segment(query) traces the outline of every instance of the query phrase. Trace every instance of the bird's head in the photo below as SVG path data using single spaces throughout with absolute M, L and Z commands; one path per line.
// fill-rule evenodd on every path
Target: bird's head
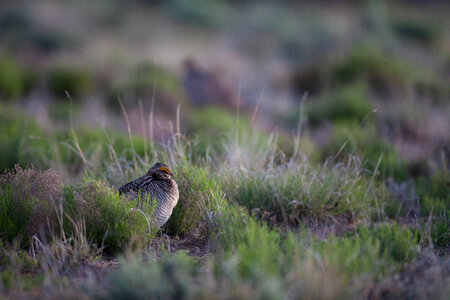
M 160 179 L 171 179 L 171 177 L 175 177 L 174 173 L 172 172 L 166 164 L 162 163 L 156 163 L 151 167 L 147 173 L 147 174 Z

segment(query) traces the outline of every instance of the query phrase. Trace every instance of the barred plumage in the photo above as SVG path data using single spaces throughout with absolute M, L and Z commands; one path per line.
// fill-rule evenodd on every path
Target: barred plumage
M 179 196 L 177 183 L 171 177 L 175 175 L 170 170 L 167 165 L 160 163 L 156 163 L 146 174 L 129 183 L 126 184 L 119 188 L 119 194 L 125 194 L 136 195 L 140 192 L 143 196 L 147 192 L 152 198 L 156 199 L 157 203 L 153 218 L 157 226 L 160 227 L 165 224 L 171 215 L 174 208 L 178 201 Z

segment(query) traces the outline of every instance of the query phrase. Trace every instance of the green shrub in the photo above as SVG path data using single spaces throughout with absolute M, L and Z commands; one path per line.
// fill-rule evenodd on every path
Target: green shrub
M 118 272 L 112 274 L 108 288 L 102 293 L 101 298 L 108 299 L 183 299 L 196 298 L 191 294 L 194 289 L 194 279 L 200 270 L 195 265 L 193 259 L 181 253 L 170 256 L 166 255 L 156 261 L 150 262 L 143 262 L 142 259 L 136 258 L 129 260 L 122 259 L 120 262 L 121 267 Z
M 0 178 L 0 203 L 2 208 L 0 212 L 0 223 L 1 227 L 0 236 L 3 240 L 11 242 L 17 239 L 22 240 L 23 245 L 27 245 L 33 235 L 39 236 L 52 234 L 51 239 L 62 236 L 74 236 L 80 233 L 78 224 L 83 223 L 87 240 L 99 247 L 103 245 L 109 253 L 114 253 L 120 250 L 124 250 L 128 247 L 141 247 L 150 240 L 155 231 L 154 227 L 151 221 L 154 205 L 151 199 L 145 198 L 127 199 L 120 196 L 117 191 L 103 182 L 95 181 L 86 182 L 77 186 L 63 187 L 59 174 L 52 170 L 40 171 L 33 169 L 22 169 L 17 165 L 14 172 L 6 173 Z M 65 232 L 60 231 L 62 224 Z
M 345 58 L 332 66 L 331 74 L 332 82 L 339 85 L 346 84 L 359 80 L 363 78 L 367 79 L 372 89 L 378 92 L 382 92 L 394 90 L 403 87 L 406 82 L 410 79 L 410 72 L 404 64 L 392 56 L 370 47 L 357 47 Z
M 450 249 L 450 219 L 448 215 L 450 209 L 445 212 L 441 213 L 441 216 L 437 220 L 432 223 L 431 230 L 431 236 L 434 247 L 443 250 L 444 253 Z
M 62 167 L 70 173 L 76 175 L 83 171 L 84 166 L 90 171 L 94 170 L 98 173 L 123 163 L 125 169 L 136 156 L 136 165 L 142 165 L 143 161 L 152 151 L 152 146 L 146 139 L 136 136 L 130 138 L 124 134 L 98 128 L 94 129 L 83 127 L 75 130 L 65 129 L 57 131 L 46 132 L 33 120 L 11 109 L 0 107 L 0 144 L 0 170 L 11 168 L 16 164 L 23 166 L 30 164 L 43 168 L 55 166 Z M 82 152 L 82 156 L 79 151 L 78 145 Z M 84 161 L 83 156 L 88 160 Z M 119 173 L 123 177 L 123 172 Z
M 221 196 L 220 188 L 218 187 L 218 183 L 203 169 L 186 163 L 176 171 L 176 180 L 179 187 L 179 199 L 178 203 L 175 207 L 167 225 L 169 231 L 177 234 L 189 232 L 199 221 L 204 220 L 208 212 L 212 209 L 211 204 L 216 198 Z
M 21 274 L 20 277 L 16 273 L 9 269 L 5 269 L 7 270 L 0 271 L 0 283 L 4 289 L 8 292 L 17 290 L 22 289 L 26 291 L 30 291 L 39 287 L 44 283 L 44 276 L 41 274 L 37 274 L 29 273 Z
M 418 252 L 419 235 L 417 231 L 412 230 L 407 227 L 402 226 L 395 223 L 391 225 L 386 223 L 375 226 L 370 232 L 363 233 L 364 229 L 359 230 L 357 234 L 368 234 L 380 241 L 380 246 L 381 256 L 388 257 L 398 263 L 408 262 L 414 259 Z
M 353 216 L 367 217 L 373 209 L 375 200 L 379 200 L 375 192 L 375 187 L 369 184 L 369 178 L 364 175 L 364 171 L 356 157 L 350 157 L 346 163 L 331 164 L 329 161 L 319 166 L 312 165 L 306 161 L 293 161 L 276 166 L 269 165 L 258 169 L 231 169 L 221 175 L 225 193 L 233 200 L 249 209 L 257 208 L 274 213 L 279 220 L 290 223 L 297 223 L 304 219 L 325 219 L 329 217 L 349 214 Z
M 139 105 L 138 101 L 142 101 L 145 109 L 150 110 L 152 101 L 154 96 L 155 104 L 154 109 L 165 112 L 174 112 L 178 103 L 184 99 L 184 93 L 179 80 L 173 73 L 168 70 L 153 63 L 143 62 L 134 67 L 131 73 L 124 82 L 120 82 L 115 84 L 110 87 L 106 94 L 106 105 L 115 112 L 123 112 L 117 97 L 119 96 L 125 108 L 136 107 Z
M 92 82 L 90 74 L 86 71 L 79 69 L 66 66 L 57 66 L 50 70 L 47 78 L 49 91 L 56 97 L 59 99 L 66 99 L 66 90 L 74 99 L 85 96 L 91 89 L 92 87 Z
M 228 111 L 216 107 L 210 106 L 193 111 L 193 112 L 190 118 L 189 131 L 199 134 L 201 133 L 206 135 L 213 136 L 217 137 L 217 135 L 224 134 L 235 133 L 237 125 L 237 119 L 236 115 Z M 241 130 L 247 128 L 245 120 L 245 116 L 239 125 L 242 125 Z
M 373 123 L 367 123 L 362 126 L 356 122 L 340 122 L 334 124 L 331 138 L 325 146 L 323 154 L 326 157 L 338 154 L 339 149 L 345 158 L 347 153 L 355 153 L 366 161 L 366 167 L 371 171 L 375 171 L 379 159 L 381 158 L 380 162 L 378 166 L 378 171 L 382 177 L 386 178 L 391 177 L 399 181 L 406 180 L 408 176 L 407 166 L 405 162 L 397 153 L 395 149 L 383 140 L 379 136 Z
M 415 233 L 396 224 L 392 225 L 384 224 L 374 227 L 360 227 L 353 233 L 342 237 L 330 236 L 326 242 L 312 236 L 305 230 L 298 232 L 280 232 L 256 221 L 237 206 L 226 206 L 214 219 L 216 230 L 212 237 L 218 250 L 198 264 L 195 259 L 179 252 L 173 256 L 165 253 L 158 259 L 153 256 L 145 258 L 140 256 L 121 260 L 119 270 L 108 278 L 106 288 L 94 290 L 103 299 L 136 298 L 204 298 L 245 299 L 250 297 L 275 299 L 284 298 L 301 293 L 305 298 L 352 298 L 360 294 L 367 285 L 378 276 L 399 270 L 404 262 L 408 262 L 416 257 L 418 240 Z
M 109 130 L 103 130 L 99 128 L 94 129 L 83 127 L 72 132 L 68 130 L 55 133 L 51 141 L 53 146 L 51 154 L 53 155 L 52 159 L 57 162 L 67 165 L 73 169 L 79 169 L 83 167 L 83 161 L 78 151 L 74 136 L 75 136 L 79 146 L 92 168 L 99 171 L 104 170 L 113 163 L 117 164 L 119 160 L 128 162 L 133 161 L 135 156 L 139 160 L 145 156 L 146 152 L 151 153 L 151 145 L 143 138 L 134 135 L 131 139 L 127 135 Z
M 429 20 L 423 20 L 418 18 L 416 19 L 411 19 L 395 20 L 392 24 L 393 31 L 401 37 L 410 40 L 418 42 L 423 44 L 428 45 L 438 40 L 442 33 L 438 25 Z
M 8 100 L 18 98 L 22 96 L 31 89 L 33 88 L 36 82 L 36 75 L 32 72 L 21 67 L 16 61 L 11 58 L 7 57 L 0 57 L 0 97 Z
M 205 157 L 208 152 L 211 156 L 224 154 L 226 151 L 226 145 L 238 131 L 239 127 L 239 134 L 242 135 L 249 130 L 248 121 L 246 116 L 240 116 L 239 124 L 235 114 L 229 111 L 217 107 L 209 106 L 192 111 L 189 117 L 188 126 L 187 124 L 188 135 L 195 137 L 197 141 L 193 146 L 192 150 L 195 157 Z
M 47 143 L 42 139 L 43 131 L 35 121 L 5 107 L 0 107 L 0 170 L 4 170 L 9 168 L 13 168 L 17 163 L 24 167 L 29 164 L 41 165 L 46 160 L 45 156 L 47 149 Z
M 24 169 L 16 165 L 14 170 L 9 173 L 2 174 L 0 178 L 0 238 L 11 243 L 17 239 L 24 245 L 28 245 L 30 238 L 34 235 L 41 236 L 41 233 L 49 233 L 48 225 L 52 226 L 56 225 L 56 220 L 55 209 L 59 203 L 62 190 L 62 182 L 60 176 L 54 170 L 40 171 L 33 169 Z
M 88 181 L 78 186 L 70 187 L 66 187 L 64 191 L 65 208 L 65 213 L 70 216 L 72 220 L 68 218 L 65 223 L 65 231 L 70 232 L 72 225 L 72 221 L 82 220 L 85 224 L 87 240 L 93 242 L 98 246 L 103 245 L 108 253 L 117 253 L 119 250 L 124 251 L 130 247 L 133 248 L 141 247 L 148 243 L 153 235 L 156 231 L 151 219 L 154 209 L 154 205 L 151 199 L 138 197 L 132 200 L 120 196 L 116 190 L 105 183 L 100 181 Z
M 0 92 L 3 97 L 8 99 L 12 98 L 16 98 L 20 96 L 22 92 L 23 86 L 21 72 L 18 66 L 13 61 L 2 58 L 0 61 L 0 78 L 3 78 L 0 82 Z
M 372 110 L 372 106 L 368 100 L 366 90 L 364 84 L 354 84 L 341 89 L 329 97 L 322 98 L 309 103 L 306 108 L 306 114 L 310 123 L 314 125 L 327 120 L 332 121 L 353 120 L 358 122 L 363 120 Z
M 267 225 L 258 223 L 254 218 L 245 217 L 244 212 L 240 212 L 238 208 L 232 212 L 231 218 L 226 219 L 229 224 L 222 224 L 220 233 L 217 237 L 225 251 L 227 257 L 229 258 L 236 253 L 239 257 L 239 275 L 245 279 L 253 278 L 254 279 L 263 274 L 267 276 L 275 275 L 282 270 L 281 265 L 283 261 L 283 255 L 273 255 L 276 253 L 284 254 L 280 248 L 282 241 L 281 236 L 277 231 L 269 229 Z
M 425 215 L 429 215 L 432 211 L 434 214 L 438 214 L 441 212 L 450 212 L 450 188 L 449 184 L 450 180 L 449 173 L 445 166 L 446 162 L 444 159 L 443 165 L 437 170 L 428 178 L 423 177 L 419 177 L 416 182 L 417 193 L 419 197 L 419 202 L 421 205 L 421 212 Z
M 223 154 L 225 150 L 226 133 L 231 134 L 235 128 L 236 120 L 230 114 L 223 110 L 219 110 L 214 108 L 205 108 L 207 109 L 195 110 L 191 115 L 191 119 L 189 123 L 189 132 L 196 134 L 198 140 L 195 146 L 194 150 L 197 156 L 205 156 L 207 152 L 212 153 Z
M 381 224 L 375 227 L 358 227 L 354 234 L 349 234 L 342 238 L 332 237 L 326 242 L 316 241 L 312 243 L 311 249 L 319 253 L 324 263 L 337 267 L 348 275 L 360 275 L 364 273 L 374 275 L 381 274 L 385 274 L 393 269 L 399 269 L 404 262 L 408 262 L 414 259 L 418 253 L 418 244 L 419 238 L 417 233 L 396 224 L 391 225 L 387 224 Z

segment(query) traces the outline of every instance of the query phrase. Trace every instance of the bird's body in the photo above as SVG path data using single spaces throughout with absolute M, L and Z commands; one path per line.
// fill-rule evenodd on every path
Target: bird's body
M 155 198 L 157 202 L 153 218 L 157 226 L 160 227 L 166 223 L 171 215 L 174 208 L 178 201 L 179 196 L 177 183 L 171 178 L 173 174 L 165 164 L 160 163 L 156 163 L 145 175 L 138 178 L 133 181 L 126 184 L 119 188 L 119 194 L 138 195 L 142 195 L 149 194 L 151 198 Z

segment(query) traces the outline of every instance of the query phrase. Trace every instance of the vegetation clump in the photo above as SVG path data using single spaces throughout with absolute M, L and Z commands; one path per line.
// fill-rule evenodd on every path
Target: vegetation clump
M 7 100 L 16 99 L 24 95 L 31 90 L 34 86 L 36 82 L 36 75 L 32 72 L 20 66 L 16 61 L 9 57 L 4 56 L 0 56 L 0 99 L 5 99 Z
M 17 239 L 25 245 L 29 245 L 30 240 L 33 235 L 38 235 L 49 232 L 49 226 L 56 226 L 56 216 L 55 211 L 59 205 L 62 192 L 62 183 L 60 175 L 53 170 L 39 171 L 33 168 L 27 169 L 23 169 L 18 164 L 12 172 L 2 174 L 0 178 L 0 198 L 2 210 L 0 210 L 0 238 L 11 243 Z
M 306 113 L 308 120 L 312 125 L 316 125 L 326 120 L 331 121 L 343 121 L 347 120 L 361 122 L 364 118 L 368 116 L 373 109 L 367 98 L 367 93 L 364 84 L 355 84 L 343 88 L 330 97 L 325 97 L 321 99 L 318 99 L 310 103 L 306 108 Z
M 69 67 L 65 66 L 57 66 L 50 70 L 48 77 L 48 88 L 51 93 L 58 99 L 67 99 L 67 93 L 75 99 L 85 96 L 89 92 L 92 87 L 92 82 L 91 77 L 88 72 L 83 70 Z
M 75 236 L 79 229 L 78 225 L 82 224 L 87 240 L 108 252 L 112 253 L 132 247 L 142 246 L 147 243 L 155 232 L 151 217 L 154 209 L 152 199 L 140 198 L 130 200 L 120 196 L 116 190 L 103 182 L 97 181 L 88 181 L 78 186 L 63 186 L 60 175 L 53 170 L 39 171 L 33 168 L 24 170 L 17 165 L 13 172 L 3 174 L 1 178 L 1 209 L 0 223 L 2 228 L 0 238 L 11 243 L 17 239 L 27 246 L 35 235 L 44 240 L 61 236 Z

